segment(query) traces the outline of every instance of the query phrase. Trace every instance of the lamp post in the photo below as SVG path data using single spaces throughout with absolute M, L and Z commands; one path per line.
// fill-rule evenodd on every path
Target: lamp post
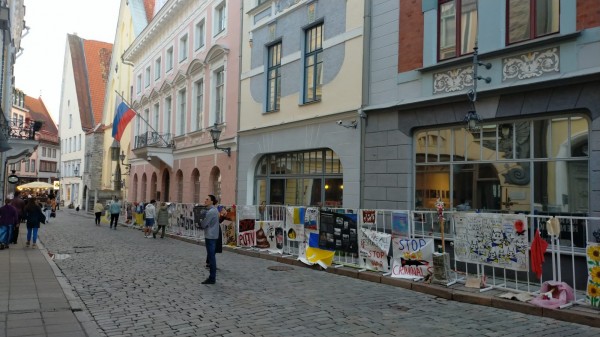
M 231 147 L 219 147 L 218 144 L 220 137 L 222 131 L 218 128 L 218 124 L 215 122 L 213 127 L 210 130 L 210 132 L 211 138 L 213 142 L 214 148 L 218 150 L 221 150 L 226 153 L 229 157 L 231 153 Z
M 123 174 L 128 175 L 130 174 L 131 167 L 131 164 L 129 163 L 124 163 L 124 161 L 126 158 L 126 156 L 122 150 L 120 156 L 121 164 L 127 168 L 127 171 Z
M 471 103 L 471 110 L 468 111 L 463 120 L 466 124 L 466 130 L 470 132 L 474 132 L 479 131 L 481 121 L 482 121 L 481 117 L 477 114 L 476 110 L 475 103 L 477 99 L 477 84 L 479 80 L 483 80 L 487 83 L 491 83 L 491 77 L 486 77 L 478 76 L 478 67 L 483 65 L 486 69 L 490 69 L 492 67 L 491 63 L 484 63 L 479 61 L 478 56 L 478 50 L 477 43 L 475 43 L 473 55 L 473 88 L 469 90 L 467 94 L 468 98 Z

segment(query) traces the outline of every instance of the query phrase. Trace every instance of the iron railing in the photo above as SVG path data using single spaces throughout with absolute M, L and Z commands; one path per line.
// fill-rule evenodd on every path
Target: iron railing
M 6 124 L 2 124 L 7 121 L 1 121 L 3 134 L 6 129 L 6 125 L 8 125 L 8 138 L 34 140 L 36 132 L 40 130 L 42 125 L 42 121 L 24 120 L 12 120 Z
M 137 149 L 147 147 L 162 147 L 169 148 L 174 147 L 173 137 L 171 133 L 165 133 L 161 134 L 157 132 L 152 131 L 148 131 L 135 136 L 134 148 Z

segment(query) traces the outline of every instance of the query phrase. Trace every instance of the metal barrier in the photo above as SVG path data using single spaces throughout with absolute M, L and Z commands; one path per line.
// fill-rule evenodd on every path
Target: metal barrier
M 456 230 L 452 211 L 444 211 L 444 249 L 450 255 L 456 282 L 465 283 L 468 277 L 486 278 L 488 287 L 480 291 L 496 288 L 534 293 L 538 291 L 545 280 L 561 281 L 571 285 L 575 294 L 575 302 L 581 302 L 585 297 L 587 285 L 586 243 L 592 241 L 589 236 L 592 228 L 600 228 L 600 218 L 588 217 L 542 215 L 524 215 L 527 219 L 527 248 L 531 248 L 535 230 L 539 228 L 541 237 L 549 243 L 543 268 L 544 272 L 540 280 L 530 271 L 519 271 L 481 263 L 461 262 L 455 259 L 454 245 Z M 407 214 L 410 221 L 408 237 L 412 239 L 420 238 L 433 239 L 436 246 L 442 244 L 439 215 L 436 211 L 382 210 L 367 210 L 375 215 L 374 222 L 363 223 L 364 210 L 341 208 L 322 208 L 331 212 L 355 215 L 359 239 L 363 228 L 382 233 L 392 234 L 394 213 Z M 198 224 L 194 222 L 193 204 L 171 204 L 170 209 L 170 221 L 167 231 L 172 234 L 197 240 L 203 239 L 203 232 Z M 242 214 L 239 207 L 235 216 L 236 220 L 252 217 L 259 221 L 287 221 L 287 206 L 276 205 L 242 206 Z M 354 254 L 336 251 L 334 258 L 334 264 L 366 269 L 361 263 L 359 254 Z M 290 240 L 285 236 L 283 254 L 294 256 L 301 256 L 302 242 Z M 553 237 L 547 234 L 546 222 L 554 217 L 560 222 L 561 234 Z M 236 238 L 239 233 L 239 220 L 235 224 Z M 388 263 L 388 270 L 383 270 L 382 274 L 389 274 L 392 264 Z M 388 256 L 388 262 L 393 259 L 391 247 Z M 594 234 L 594 241 L 600 241 L 600 235 Z

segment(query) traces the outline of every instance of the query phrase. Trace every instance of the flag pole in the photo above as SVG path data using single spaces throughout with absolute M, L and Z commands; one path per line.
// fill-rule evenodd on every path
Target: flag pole
M 130 103 L 116 90 L 114 90 L 115 92 L 129 108 L 135 112 L 136 116 L 137 116 L 143 120 L 146 125 L 156 134 L 157 134 L 160 139 L 167 145 L 169 145 L 168 144 L 161 134 L 156 130 L 150 124 L 143 116 L 134 109 L 132 108 Z

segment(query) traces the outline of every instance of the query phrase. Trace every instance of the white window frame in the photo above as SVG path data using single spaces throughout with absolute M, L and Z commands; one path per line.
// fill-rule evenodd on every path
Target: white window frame
M 173 68 L 173 46 L 170 46 L 166 51 L 165 70 L 167 73 L 171 71 Z
M 192 115 L 192 124 L 195 131 L 202 130 L 203 126 L 203 122 L 204 100 L 204 80 L 205 79 L 201 78 L 194 82 L 193 87 L 193 109 L 194 113 Z
M 156 102 L 153 107 L 154 111 L 153 112 L 153 126 L 154 130 L 158 130 L 159 128 L 160 107 L 160 102 Z
M 222 2 L 218 4 L 214 7 L 213 16 L 213 32 L 214 32 L 213 36 L 216 36 L 227 30 L 227 5 L 226 1 L 222 1 Z
M 179 40 L 179 61 L 180 63 L 186 60 L 187 60 L 188 56 L 188 35 L 186 32 Z
M 205 36 L 206 26 L 205 24 L 206 22 L 204 18 L 197 23 L 196 22 L 194 33 L 194 46 L 195 50 L 199 50 L 201 48 L 205 46 Z
M 169 133 L 171 133 L 171 124 L 172 104 L 172 95 L 171 97 L 170 95 L 165 98 L 163 122 L 163 132 L 164 134 Z
M 151 67 L 149 66 L 147 66 L 145 70 L 144 82 L 145 88 L 149 87 L 150 86 L 151 78 Z
M 187 91 L 186 86 L 177 91 L 177 114 L 176 123 L 177 121 L 176 134 L 179 135 L 184 135 L 186 130 L 185 129 L 186 122 L 187 100 Z
M 136 78 L 136 93 L 141 93 L 142 87 L 142 74 L 138 74 Z
M 226 105 L 225 98 L 226 78 L 226 73 L 224 64 L 220 64 L 215 67 L 212 73 L 212 93 L 211 97 L 213 97 L 212 104 L 210 124 L 219 123 L 223 123 L 225 119 L 225 111 Z M 223 80 L 221 84 L 218 83 L 218 77 L 220 72 L 222 72 Z M 219 89 L 223 89 L 220 95 L 219 97 Z
M 161 57 L 159 57 L 155 60 L 154 65 L 154 76 L 155 80 L 159 80 L 161 77 Z

